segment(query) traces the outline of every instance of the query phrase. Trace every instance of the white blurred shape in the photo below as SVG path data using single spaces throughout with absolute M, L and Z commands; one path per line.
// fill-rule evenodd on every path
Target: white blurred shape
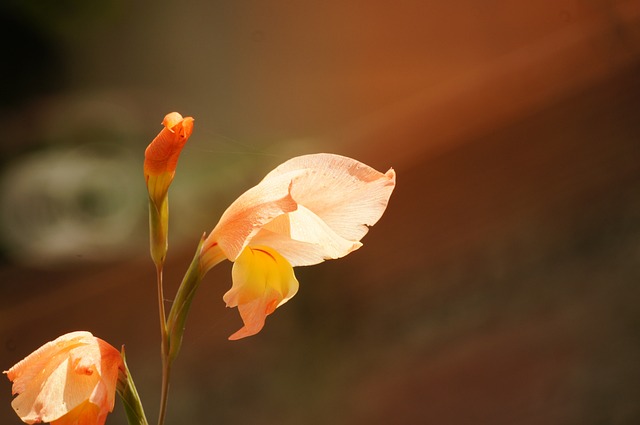
M 0 228 L 2 232 L 2 242 L 8 252 L 15 260 L 32 265 L 47 265 L 67 262 L 80 258 L 91 261 L 112 260 L 127 254 L 145 232 L 141 218 L 145 205 L 144 181 L 140 177 L 139 165 L 125 149 L 108 144 L 89 144 L 66 151 L 44 151 L 36 153 L 12 164 L 5 172 L 0 182 Z

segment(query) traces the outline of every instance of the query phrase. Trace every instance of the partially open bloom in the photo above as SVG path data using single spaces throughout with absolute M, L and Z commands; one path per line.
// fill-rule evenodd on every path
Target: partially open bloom
M 107 414 L 113 410 L 119 370 L 124 370 L 122 358 L 118 350 L 104 341 L 85 331 L 70 332 L 45 344 L 10 369 L 4 372 L 13 383 L 12 393 L 17 395 L 11 405 L 23 422 L 30 424 L 44 422 L 49 422 L 54 425 L 104 425 Z
M 194 121 L 192 117 L 183 118 L 179 113 L 173 112 L 166 115 L 162 123 L 165 128 L 158 134 L 145 150 L 144 173 L 149 195 L 150 241 L 151 255 L 157 266 L 161 267 L 164 262 L 168 246 L 168 189 L 174 177 L 179 156 L 185 144 L 192 133 Z
M 224 212 L 219 222 L 205 240 L 200 251 L 200 266 L 204 273 L 224 258 L 234 262 L 232 274 L 233 286 L 223 297 L 228 307 L 237 307 L 245 326 L 229 338 L 238 339 L 258 333 L 264 325 L 265 318 L 295 295 L 299 286 L 291 267 L 317 264 L 327 259 L 340 258 L 362 246 L 360 241 L 371 226 L 377 222 L 385 210 L 395 185 L 395 173 L 392 168 L 383 174 L 366 165 L 351 158 L 330 154 L 314 154 L 294 158 L 282 164 L 268 174 L 260 183 L 243 194 Z
M 149 145 L 145 151 L 144 169 L 144 173 L 150 197 L 159 206 L 165 196 L 174 177 L 179 156 L 185 144 L 192 133 L 194 120 L 192 117 L 183 118 L 178 112 L 173 112 L 166 115 L 162 123 L 164 127 Z

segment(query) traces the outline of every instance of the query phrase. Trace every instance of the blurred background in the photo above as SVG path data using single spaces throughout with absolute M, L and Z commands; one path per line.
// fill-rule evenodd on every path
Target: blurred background
M 0 85 L 0 367 L 4 371 L 45 342 L 71 330 L 87 330 L 117 346 L 126 345 L 128 360 L 151 423 L 155 422 L 159 398 L 160 368 L 155 275 L 148 253 L 146 195 L 142 171 L 143 152 L 170 110 L 195 117 L 195 131 L 182 154 L 171 194 L 171 234 L 165 294 L 171 299 L 203 231 L 209 231 L 228 204 L 272 168 L 293 155 L 324 151 L 352 156 L 384 172 L 394 166 L 399 182 L 386 214 L 365 238 L 363 248 L 343 259 L 295 270 L 302 287 L 294 300 L 274 313 L 258 336 L 232 343 L 225 339 L 242 325 L 236 310 L 225 309 L 221 296 L 232 283 L 228 261 L 209 273 L 193 306 L 183 347 L 174 369 L 167 424 L 640 424 L 640 3 L 636 0 L 548 0 L 525 2 L 456 0 L 342 1 L 80 1 L 8 0 L 0 8 L 3 49 Z M 10 383 L 5 379 L 0 396 L 0 424 L 20 423 L 10 406 Z M 126 424 L 119 400 L 107 424 Z

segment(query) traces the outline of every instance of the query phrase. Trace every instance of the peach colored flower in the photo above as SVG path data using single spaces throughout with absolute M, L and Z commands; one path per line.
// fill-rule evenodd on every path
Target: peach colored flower
M 22 421 L 29 424 L 44 422 L 49 422 L 54 425 L 104 425 L 107 414 L 113 410 L 119 370 L 124 370 L 122 358 L 118 350 L 104 341 L 85 331 L 70 332 L 45 344 L 10 369 L 4 372 L 13 383 L 12 390 L 13 395 L 17 395 L 11 405 Z
M 299 286 L 291 267 L 317 264 L 328 259 L 340 258 L 362 246 L 360 241 L 368 231 L 368 227 L 376 223 L 384 212 L 395 185 L 395 173 L 392 168 L 383 174 L 366 165 L 351 158 L 330 154 L 314 154 L 297 157 L 285 162 L 269 173 L 260 183 L 243 194 L 223 213 L 219 222 L 205 240 L 200 251 L 200 265 L 204 273 L 224 258 L 234 262 L 232 273 L 233 285 L 223 298 L 228 307 L 237 307 L 245 326 L 229 338 L 238 339 L 258 333 L 263 328 L 266 317 L 294 296 Z
M 183 118 L 178 112 L 173 112 L 166 115 L 162 123 L 165 128 L 159 133 L 149 145 L 145 151 L 144 172 L 150 196 L 156 203 L 159 206 L 162 200 L 166 195 L 169 186 L 173 179 L 179 156 L 185 144 L 192 133 L 194 120 L 192 117 Z

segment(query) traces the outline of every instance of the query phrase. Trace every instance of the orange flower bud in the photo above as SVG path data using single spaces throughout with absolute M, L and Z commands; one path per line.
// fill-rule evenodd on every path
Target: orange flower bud
M 149 145 L 145 151 L 144 172 L 150 196 L 159 207 L 173 179 L 179 156 L 185 144 L 192 133 L 194 120 L 192 117 L 183 118 L 178 112 L 173 112 L 166 115 L 162 123 L 165 128 L 159 133 Z
M 180 153 L 192 133 L 194 119 L 190 117 L 183 118 L 181 114 L 173 112 L 166 115 L 162 123 L 164 128 L 149 145 L 145 152 L 144 173 L 149 195 L 150 205 L 150 247 L 153 260 L 157 266 L 161 267 L 164 262 L 167 250 L 168 220 L 168 189 L 172 182 Z
M 145 175 L 157 175 L 163 172 L 175 172 L 179 155 L 185 144 L 192 133 L 194 120 L 192 117 L 183 118 L 178 112 L 173 112 L 166 115 L 162 123 L 165 128 L 158 134 L 145 151 L 145 158 L 144 167 Z

